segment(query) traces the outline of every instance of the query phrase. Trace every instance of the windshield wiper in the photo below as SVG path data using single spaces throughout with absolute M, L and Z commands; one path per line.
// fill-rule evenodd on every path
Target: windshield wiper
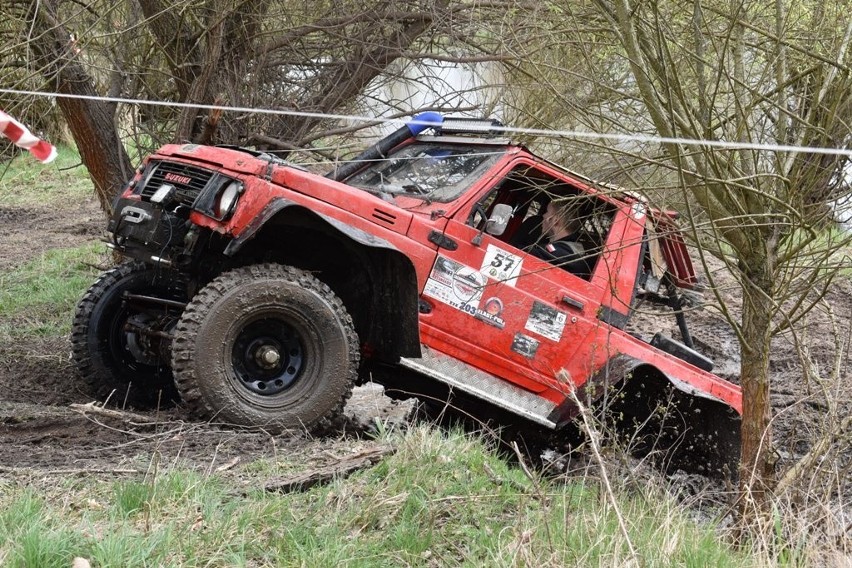
M 411 193 L 418 195 L 428 195 L 433 191 L 424 189 L 417 185 L 412 183 L 401 186 L 401 189 L 405 190 L 406 192 Z

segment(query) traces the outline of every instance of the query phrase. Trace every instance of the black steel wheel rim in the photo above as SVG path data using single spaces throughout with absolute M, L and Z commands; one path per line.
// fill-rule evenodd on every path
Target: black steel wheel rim
M 304 367 L 304 352 L 299 332 L 287 322 L 278 318 L 269 317 L 252 321 L 240 330 L 233 344 L 231 352 L 233 370 L 239 384 L 255 394 L 270 396 L 278 394 L 292 386 L 300 375 Z

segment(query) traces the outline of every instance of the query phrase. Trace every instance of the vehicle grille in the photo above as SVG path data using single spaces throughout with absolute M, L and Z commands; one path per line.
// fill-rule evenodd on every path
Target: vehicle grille
M 215 173 L 211 171 L 183 164 L 161 161 L 155 165 L 155 170 L 147 184 L 141 191 L 142 198 L 147 200 L 164 184 L 173 185 L 176 189 L 176 197 L 179 204 L 191 207 L 200 193 L 207 185 Z

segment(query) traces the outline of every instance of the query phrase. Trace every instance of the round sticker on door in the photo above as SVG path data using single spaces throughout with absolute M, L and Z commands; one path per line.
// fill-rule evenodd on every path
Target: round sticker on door
M 502 317 L 503 311 L 503 303 L 498 297 L 491 297 L 484 301 L 482 308 L 477 310 L 475 316 L 476 318 L 500 329 L 504 329 L 505 323 Z
M 454 293 L 459 300 L 465 304 L 471 304 L 478 305 L 478 300 L 482 295 L 483 289 L 487 281 L 486 277 L 478 271 L 470 267 L 462 266 L 454 273 L 452 289 Z

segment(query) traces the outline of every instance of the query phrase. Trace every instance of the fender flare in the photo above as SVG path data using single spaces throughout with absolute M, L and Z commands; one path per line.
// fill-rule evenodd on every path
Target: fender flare
M 608 388 L 618 383 L 626 377 L 635 369 L 641 366 L 642 362 L 633 357 L 622 354 L 618 354 L 612 357 L 602 366 L 582 385 L 576 389 L 577 398 L 588 408 L 607 392 Z M 580 410 L 572 397 L 568 397 L 550 413 L 549 418 L 560 428 L 572 422 L 579 414 Z
M 597 401 L 600 397 L 605 395 L 608 388 L 617 384 L 625 379 L 632 373 L 638 369 L 642 369 L 665 379 L 677 390 L 689 396 L 705 399 L 721 405 L 727 408 L 732 408 L 723 400 L 715 396 L 700 390 L 685 382 L 668 375 L 656 367 L 635 357 L 620 353 L 607 360 L 582 386 L 577 389 L 577 396 L 584 405 L 590 406 Z M 550 417 L 559 427 L 572 421 L 580 412 L 572 398 L 567 398 L 551 413 Z
M 267 223 L 283 210 L 290 207 L 297 207 L 325 222 L 340 233 L 358 243 L 371 248 L 382 248 L 397 252 L 401 252 L 396 247 L 387 241 L 329 216 L 315 212 L 293 201 L 279 197 L 270 201 L 239 236 L 235 238 L 225 247 L 224 254 L 228 256 L 233 256 L 248 242 L 254 238 Z

